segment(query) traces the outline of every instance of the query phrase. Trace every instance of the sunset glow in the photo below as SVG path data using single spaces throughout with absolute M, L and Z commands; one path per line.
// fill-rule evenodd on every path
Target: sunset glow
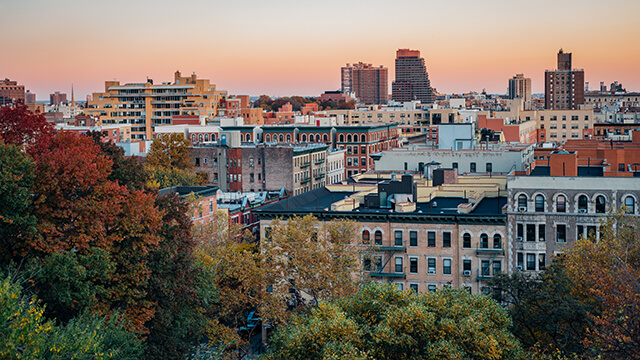
M 426 61 L 432 86 L 444 93 L 486 90 L 491 93 L 506 93 L 507 80 L 519 72 L 531 78 L 534 94 L 543 92 L 544 69 L 554 69 L 556 53 L 561 48 L 573 53 L 573 67 L 585 69 L 585 79 L 594 90 L 602 80 L 607 84 L 617 80 L 629 91 L 640 91 L 640 47 L 638 43 L 640 2 L 636 0 L 515 2 L 502 0 L 442 2 L 400 0 L 395 2 L 377 1 L 362 2 L 348 1 L 303 2 L 282 0 L 233 2 L 188 0 L 184 1 L 80 1 L 0 0 L 0 77 L 17 80 L 43 100 L 54 90 L 69 92 L 73 82 L 77 100 L 104 89 L 104 81 L 116 79 L 124 83 L 145 81 L 147 76 L 157 82 L 172 81 L 173 71 L 194 72 L 232 94 L 315 95 L 340 88 L 340 66 L 360 61 L 388 67 L 390 83 L 394 76 L 394 57 L 397 48 L 419 49 Z

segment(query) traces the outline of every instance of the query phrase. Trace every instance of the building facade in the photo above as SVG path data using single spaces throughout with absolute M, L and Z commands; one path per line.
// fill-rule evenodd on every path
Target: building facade
M 507 93 L 509 99 L 523 99 L 524 105 L 524 109 L 527 110 L 531 109 L 531 78 L 525 78 L 523 74 L 518 74 L 509 80 L 508 89 L 508 95 Z
M 342 92 L 345 94 L 353 92 L 361 104 L 386 104 L 388 100 L 388 68 L 381 66 L 375 67 L 371 64 L 367 64 L 361 62 L 352 65 L 348 64 L 341 68 L 341 72 Z
M 403 49 L 399 49 L 396 54 L 395 65 L 395 80 L 392 85 L 392 100 L 399 102 L 406 102 L 418 100 L 426 104 L 431 104 L 436 100 L 433 92 L 426 67 L 424 58 L 420 57 L 420 51 L 416 50 Z
M 178 70 L 174 75 L 174 82 L 154 85 L 153 80 L 149 79 L 144 83 L 138 83 L 122 84 L 118 81 L 105 81 L 105 93 L 94 93 L 85 110 L 87 114 L 100 117 L 103 124 L 132 124 L 132 140 L 147 140 L 152 139 L 154 128 L 159 125 L 171 124 L 173 115 L 193 115 L 209 117 L 215 117 L 221 99 L 227 95 L 226 91 L 216 90 L 216 86 L 206 79 L 198 79 L 195 73 L 189 77 L 183 77 Z
M 20 85 L 15 81 L 5 78 L 4 80 L 0 80 L 0 106 L 14 103 L 20 101 L 25 102 L 25 89 L 24 85 Z
M 578 109 L 579 105 L 584 104 L 584 98 L 585 94 L 584 87 L 584 70 L 580 70 L 572 69 L 572 53 L 565 53 L 560 49 L 557 56 L 558 64 L 557 70 L 549 70 L 545 71 L 545 109 L 552 110 Z

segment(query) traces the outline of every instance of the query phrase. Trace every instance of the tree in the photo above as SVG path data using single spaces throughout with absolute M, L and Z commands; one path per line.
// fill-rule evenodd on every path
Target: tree
M 100 131 L 92 131 L 89 135 L 100 148 L 102 154 L 112 161 L 111 172 L 107 179 L 111 181 L 116 181 L 121 185 L 127 186 L 131 190 L 141 190 L 145 189 L 150 178 L 149 174 L 144 167 L 140 157 L 133 156 L 131 157 L 125 157 L 124 149 L 110 141 L 106 142 L 102 141 L 103 135 Z
M 176 186 L 199 186 L 204 185 L 205 178 L 190 171 L 176 168 L 158 167 L 151 167 L 147 166 L 146 170 L 150 176 L 150 180 L 148 183 L 148 187 L 159 189 Z
M 334 302 L 323 302 L 307 316 L 298 317 L 287 326 L 279 329 L 273 337 L 266 359 L 338 359 L 345 358 L 368 359 L 513 359 L 524 358 L 518 342 L 508 330 L 510 323 L 509 318 L 505 311 L 488 297 L 481 295 L 472 295 L 463 290 L 448 290 L 419 294 L 409 291 L 403 292 L 391 284 L 374 282 L 366 285 L 355 294 Z
M 0 138 L 4 139 L 5 143 L 15 145 L 20 147 L 25 146 L 29 151 L 37 152 L 46 147 L 49 139 L 54 135 L 54 127 L 46 119 L 43 114 L 31 112 L 25 104 L 20 102 L 14 105 L 0 107 Z
M 588 315 L 596 310 L 592 302 L 576 293 L 575 281 L 568 276 L 561 258 L 556 258 L 554 262 L 541 273 L 536 276 L 516 272 L 510 275 L 502 274 L 496 276 L 492 279 L 490 284 L 501 291 L 502 295 L 501 299 L 512 319 L 512 331 L 526 349 L 536 354 L 539 359 L 545 356 L 575 356 L 594 355 L 582 343 L 588 328 L 593 324 Z
M 588 330 L 584 343 L 600 352 L 604 358 L 610 359 L 629 358 L 640 359 L 640 220 L 637 216 L 626 214 L 624 208 L 609 215 L 601 224 L 599 240 L 593 234 L 589 237 L 578 240 L 567 252 L 566 257 L 567 271 L 576 284 L 577 290 L 581 295 L 601 304 L 600 312 L 589 314 L 593 324 Z
M 153 168 L 172 168 L 184 170 L 191 170 L 194 166 L 189 154 L 188 149 L 191 145 L 190 141 L 185 138 L 183 134 L 172 133 L 170 134 L 162 134 L 155 138 L 152 143 L 146 158 L 147 164 Z
M 35 234 L 36 219 L 31 213 L 32 202 L 31 195 L 31 187 L 35 178 L 34 170 L 35 164 L 29 157 L 21 153 L 18 147 L 6 144 L 0 138 L 0 263 L 6 263 L 11 260 L 19 244 L 25 242 Z
M 146 324 L 150 331 L 146 341 L 146 357 L 150 359 L 170 359 L 183 358 L 198 344 L 205 326 L 205 319 L 198 284 L 200 272 L 195 263 L 194 249 L 196 244 L 191 232 L 192 221 L 188 215 L 189 205 L 176 194 L 167 194 L 156 199 L 156 204 L 163 215 L 161 228 L 159 232 L 160 241 L 157 248 L 151 252 L 149 265 L 151 272 L 149 283 L 149 292 L 156 305 L 155 316 Z
M 35 296 L 29 297 L 23 294 L 21 287 L 13 277 L 5 277 L 0 283 L 0 335 L 2 339 L 0 343 L 0 358 L 5 359 L 90 359 L 125 359 L 130 360 L 139 359 L 142 353 L 142 345 L 135 335 L 125 330 L 121 318 L 118 314 L 114 314 L 109 318 L 100 317 L 87 313 L 82 314 L 65 325 L 56 326 L 52 320 L 48 320 L 43 316 L 44 310 Z
M 268 238 L 263 240 L 261 244 L 267 266 L 271 270 L 272 292 L 269 300 L 262 312 L 275 322 L 285 322 L 290 315 L 290 311 L 305 313 L 320 301 L 331 301 L 355 293 L 360 276 L 360 253 L 353 244 L 358 232 L 353 221 L 334 221 L 320 225 L 315 217 L 308 215 L 302 218 L 295 216 L 286 221 L 274 220 Z

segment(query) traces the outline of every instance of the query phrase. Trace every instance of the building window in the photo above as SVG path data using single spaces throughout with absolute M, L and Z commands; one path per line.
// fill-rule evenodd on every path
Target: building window
M 437 290 L 437 286 L 433 284 L 429 284 L 428 287 L 428 291 L 431 292 L 435 292 Z
M 395 271 L 396 273 L 400 273 L 404 272 L 403 265 L 403 258 L 399 257 L 396 257 L 395 260 Z
M 410 273 L 416 274 L 417 272 L 418 274 L 418 258 L 410 258 Z
M 382 245 L 382 232 L 379 230 L 377 230 L 374 235 L 375 245 Z
M 418 231 L 410 231 L 410 246 L 414 247 L 418 245 L 417 232 Z
M 476 173 L 476 164 L 475 162 L 471 162 L 470 165 L 470 172 L 474 173 L 475 171 Z
M 488 162 L 490 163 L 486 163 L 486 172 L 491 173 L 492 171 L 492 163 Z
M 546 225 L 544 224 L 539 224 L 538 227 L 538 233 L 539 241 L 545 241 L 546 239 Z
M 538 257 L 539 258 L 538 267 L 539 270 L 544 270 L 545 266 L 546 268 L 546 263 L 545 254 L 539 254 Z
M 362 240 L 363 244 L 369 244 L 370 242 L 370 232 L 368 230 L 364 230 L 362 233 Z
M 578 212 L 581 213 L 585 213 L 587 212 L 588 204 L 588 200 L 587 196 L 583 195 L 580 195 L 578 199 Z
M 480 247 L 483 249 L 488 249 L 489 247 L 488 239 L 488 235 L 484 233 L 480 235 Z
M 428 247 L 435 247 L 436 245 L 436 236 L 435 232 L 430 231 L 429 233 L 428 231 Z
M 451 233 L 449 232 L 443 232 L 443 247 L 447 248 L 451 247 Z
M 534 271 L 536 270 L 535 266 L 536 266 L 535 262 L 536 264 L 535 254 L 527 254 L 527 257 L 526 270 L 530 270 Z
M 483 276 L 489 276 L 490 274 L 490 262 L 487 260 L 482 260 L 481 263 L 481 272 Z
M 517 269 L 519 270 L 523 270 L 524 268 L 524 254 L 522 253 L 517 253 Z
M 545 204 L 544 196 L 542 195 L 537 195 L 535 198 L 535 211 L 538 212 L 544 212 L 544 202 Z
M 501 261 L 493 261 L 493 275 L 497 275 L 501 273 Z
M 596 213 L 605 213 L 606 211 L 606 202 L 604 196 L 603 196 L 599 195 L 601 196 L 596 197 L 596 206 L 595 204 Z
M 556 212 L 562 212 L 562 213 L 566 212 L 566 200 L 565 196 L 561 195 L 559 195 L 556 200 Z
M 556 225 L 557 238 L 557 242 L 566 242 L 566 225 L 562 224 L 557 224 L 559 225 Z
M 395 246 L 402 246 L 403 244 L 403 232 L 401 231 L 396 231 L 394 232 L 395 238 Z
M 463 236 L 463 248 L 471 248 L 471 235 L 467 233 L 466 232 Z
M 415 292 L 416 293 L 418 293 L 418 284 L 409 284 L 411 290 Z
M 374 257 L 374 261 L 375 271 L 377 272 L 381 272 L 383 271 L 383 267 L 382 256 L 376 256 Z
M 458 169 L 458 164 L 457 162 L 453 162 L 452 164 L 452 168 L 454 169 Z
M 527 211 L 527 196 L 523 194 L 522 194 L 518 196 L 518 211 Z
M 447 275 L 451 275 L 451 259 L 443 259 L 443 274 Z
M 522 240 L 524 236 L 524 225 L 520 223 L 518 223 L 517 226 L 517 233 L 518 241 L 522 241 Z
M 363 260 L 363 270 L 366 271 L 371 271 L 371 258 L 369 257 L 364 257 Z
M 464 272 L 468 272 L 469 275 L 471 271 L 471 260 L 463 260 L 463 270 Z
M 627 213 L 630 214 L 634 214 L 635 212 L 635 200 L 633 197 L 629 196 L 627 196 L 624 202 L 627 209 L 626 210 Z
M 501 249 L 501 235 L 499 234 L 495 234 L 493 237 L 493 248 L 496 249 Z
M 436 258 L 428 258 L 428 274 L 431 275 L 435 275 L 436 273 Z
M 526 241 L 530 242 L 534 242 L 536 241 L 535 234 L 535 225 L 533 224 L 527 224 L 526 227 Z

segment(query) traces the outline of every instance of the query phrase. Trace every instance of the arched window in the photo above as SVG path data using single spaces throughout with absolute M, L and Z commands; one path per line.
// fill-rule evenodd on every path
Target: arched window
M 518 196 L 518 211 L 527 211 L 527 196 L 523 194 L 522 194 Z
M 537 195 L 535 198 L 535 208 L 536 212 L 544 212 L 544 208 L 545 200 L 543 195 Z
M 251 136 L 250 134 L 246 134 L 246 141 L 249 142 L 251 141 Z
M 483 233 L 483 234 L 480 235 L 480 247 L 484 249 L 490 248 L 489 247 L 488 238 L 488 235 Z
M 284 142 L 284 137 L 281 133 L 279 136 L 279 142 Z
M 566 212 L 566 199 L 564 195 L 559 195 L 556 199 L 556 212 L 562 212 L 562 213 Z
M 588 200 L 587 196 L 583 195 L 580 195 L 578 199 L 578 212 L 582 213 L 586 213 L 588 208 Z
M 499 234 L 495 234 L 493 237 L 493 248 L 496 249 L 501 249 L 501 235 Z
M 316 142 L 320 142 L 320 135 L 318 134 L 316 134 L 316 138 L 315 136 L 316 140 Z
M 351 143 L 352 141 L 352 136 L 353 135 L 349 134 L 347 136 L 347 142 Z
M 631 196 L 627 196 L 625 199 L 624 203 L 627 208 L 626 211 L 629 214 L 634 214 L 635 212 L 635 199 Z
M 199 134 L 198 136 L 199 142 L 203 142 L 203 134 Z
M 205 134 L 204 137 L 204 141 L 207 142 L 209 141 L 209 134 Z
M 325 134 L 323 136 L 323 141 L 326 142 L 328 141 L 328 136 L 329 135 Z
M 366 136 L 367 135 L 363 134 L 361 136 L 361 142 L 364 142 L 362 143 L 366 142 Z
M 271 137 L 268 133 L 265 138 L 266 142 L 270 142 L 271 141 Z
M 606 211 L 606 201 L 604 197 L 604 196 L 599 195 L 601 196 L 596 197 L 596 202 L 595 207 L 596 213 L 605 213 Z
M 216 141 L 216 134 L 212 134 L 211 136 L 211 140 L 214 141 Z
M 306 134 L 303 134 L 301 138 L 302 143 L 303 142 L 306 142 L 307 140 L 307 138 Z
M 471 236 L 469 233 L 465 233 L 463 236 L 463 248 L 471 248 Z
M 287 142 L 290 142 L 291 140 L 291 135 L 289 134 L 287 134 L 286 139 Z
M 379 230 L 377 230 L 374 235 L 375 237 L 375 244 L 378 245 L 382 245 L 382 232 Z
M 362 240 L 363 244 L 369 244 L 370 242 L 370 232 L 367 230 L 363 230 L 362 235 Z
M 191 137 L 192 141 L 195 142 L 196 140 L 196 134 L 192 134 Z
M 339 138 L 339 142 L 344 142 L 344 134 L 340 134 Z

